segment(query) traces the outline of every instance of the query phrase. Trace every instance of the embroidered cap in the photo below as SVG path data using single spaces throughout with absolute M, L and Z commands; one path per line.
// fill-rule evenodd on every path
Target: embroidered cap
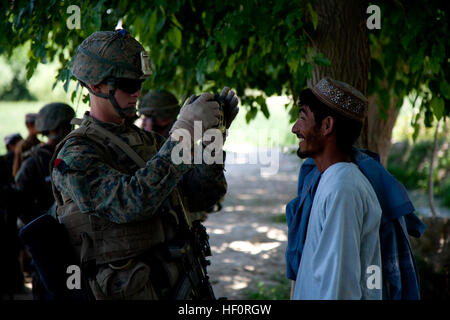
M 363 122 L 367 112 L 368 104 L 367 98 L 359 91 L 345 82 L 335 80 L 328 77 L 322 79 L 311 89 L 314 95 L 322 102 L 331 108 L 347 117 L 360 122 Z

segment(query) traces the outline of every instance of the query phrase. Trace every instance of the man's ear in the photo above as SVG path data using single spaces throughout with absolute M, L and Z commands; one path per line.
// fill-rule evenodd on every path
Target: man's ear
M 329 116 L 328 116 L 322 120 L 322 125 L 321 129 L 324 136 L 332 134 L 332 133 L 334 130 L 335 123 L 335 119 L 333 117 Z
M 90 84 L 88 85 L 91 90 L 96 93 L 101 93 L 102 91 L 102 84 L 100 84 L 94 85 Z

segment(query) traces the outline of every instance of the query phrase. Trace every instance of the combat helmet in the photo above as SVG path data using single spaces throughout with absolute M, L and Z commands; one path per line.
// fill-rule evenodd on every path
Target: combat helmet
M 71 119 L 75 117 L 75 113 L 72 107 L 64 103 L 50 103 L 42 107 L 39 112 L 36 119 L 35 126 L 36 129 L 43 134 L 48 134 L 49 131 L 57 129 L 61 125 L 66 123 L 70 123 Z
M 140 43 L 136 40 L 124 29 L 113 31 L 99 31 L 94 33 L 84 40 L 78 48 L 77 53 L 73 61 L 72 69 L 72 73 L 80 82 L 84 86 L 93 94 L 102 98 L 109 99 L 119 116 L 125 118 L 127 113 L 131 113 L 135 114 L 135 108 L 120 108 L 114 96 L 116 88 L 120 87 L 120 83 L 133 82 L 139 84 L 130 87 L 131 91 L 136 92 L 139 88 L 143 80 L 151 74 L 149 56 Z M 109 94 L 97 93 L 91 90 L 88 85 L 97 85 L 104 81 L 106 81 L 109 87 Z
M 151 91 L 146 94 L 142 98 L 139 103 L 139 113 L 148 116 L 152 116 L 163 121 L 176 118 L 180 109 L 180 106 L 176 97 L 172 94 L 166 91 L 162 90 L 163 91 Z

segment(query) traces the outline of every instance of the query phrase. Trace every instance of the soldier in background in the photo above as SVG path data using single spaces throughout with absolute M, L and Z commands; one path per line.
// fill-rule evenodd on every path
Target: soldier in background
M 152 131 L 161 135 L 166 139 L 169 135 L 170 130 L 176 120 L 181 108 L 177 99 L 174 95 L 166 91 L 150 91 L 140 99 L 139 108 L 139 112 L 142 116 L 142 123 L 141 128 L 147 131 Z M 204 222 L 207 218 L 208 213 L 215 212 L 217 207 L 221 209 L 221 204 L 220 202 L 204 211 L 190 212 L 192 220 L 198 220 Z
M 139 112 L 142 116 L 142 123 L 141 128 L 147 131 L 154 131 L 166 138 L 169 136 L 169 132 L 177 118 L 180 108 L 177 98 L 172 94 L 166 91 L 152 91 L 143 96 L 140 100 L 139 105 Z
M 35 125 L 37 130 L 48 138 L 46 143 L 42 145 L 37 145 L 31 148 L 29 155 L 24 161 L 15 177 L 16 186 L 21 195 L 21 209 L 20 218 L 25 225 L 48 211 L 55 202 L 52 191 L 50 179 L 49 165 L 56 146 L 72 129 L 70 122 L 75 115 L 74 110 L 68 105 L 64 103 L 50 103 L 41 108 L 37 116 Z M 34 269 L 33 271 L 33 298 L 37 300 L 46 299 L 46 291 Z
M 2 296 L 6 294 L 8 299 L 13 299 L 14 294 L 24 292 L 24 278 L 20 266 L 18 256 L 20 247 L 17 235 L 17 223 L 18 209 L 17 204 L 21 202 L 14 187 L 14 180 L 12 176 L 12 169 L 15 147 L 23 140 L 19 133 L 6 136 L 4 140 L 8 151 L 6 155 L 0 156 L 0 250 L 2 258 L 0 265 L 0 300 L 7 297 Z
M 28 135 L 26 139 L 19 142 L 15 148 L 13 165 L 12 170 L 12 174 L 14 178 L 24 160 L 28 156 L 27 152 L 34 146 L 39 144 L 40 142 L 37 137 L 38 131 L 35 126 L 35 121 L 38 113 L 28 113 L 25 117 L 25 124 L 28 131 Z
M 9 172 L 8 173 L 4 172 L 3 179 L 7 179 L 9 181 L 13 180 L 12 177 L 12 170 L 14 158 L 14 155 L 18 144 L 20 144 L 23 140 L 22 136 L 18 133 L 14 133 L 6 136 L 4 138 L 5 145 L 7 150 L 6 154 L 2 156 L 3 158 L 3 162 L 4 168 L 9 168 Z
M 51 158 L 56 146 L 71 130 L 72 126 L 70 122 L 75 115 L 74 111 L 69 105 L 62 103 L 50 103 L 41 108 L 37 117 L 35 125 L 37 130 L 44 135 L 48 137 L 47 143 L 32 147 L 16 175 L 15 178 L 17 189 L 21 192 L 23 199 L 23 211 L 20 217 L 23 223 L 26 224 L 44 213 L 50 208 L 54 201 L 50 180 L 49 166 Z

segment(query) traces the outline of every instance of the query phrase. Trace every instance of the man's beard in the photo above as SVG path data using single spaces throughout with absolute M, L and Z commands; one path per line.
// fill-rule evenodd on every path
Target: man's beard
M 302 159 L 308 158 L 309 156 L 310 155 L 306 152 L 302 152 L 300 149 L 300 146 L 297 151 L 297 156 Z
M 302 159 L 311 158 L 313 158 L 316 153 L 316 150 L 301 151 L 299 146 L 297 152 L 297 156 Z
M 297 151 L 297 156 L 302 159 L 309 158 L 313 158 L 317 153 L 321 151 L 322 147 L 322 142 L 319 136 L 317 135 L 306 135 L 304 139 L 303 148 L 307 150 L 301 151 L 301 148 L 299 144 L 299 147 Z

